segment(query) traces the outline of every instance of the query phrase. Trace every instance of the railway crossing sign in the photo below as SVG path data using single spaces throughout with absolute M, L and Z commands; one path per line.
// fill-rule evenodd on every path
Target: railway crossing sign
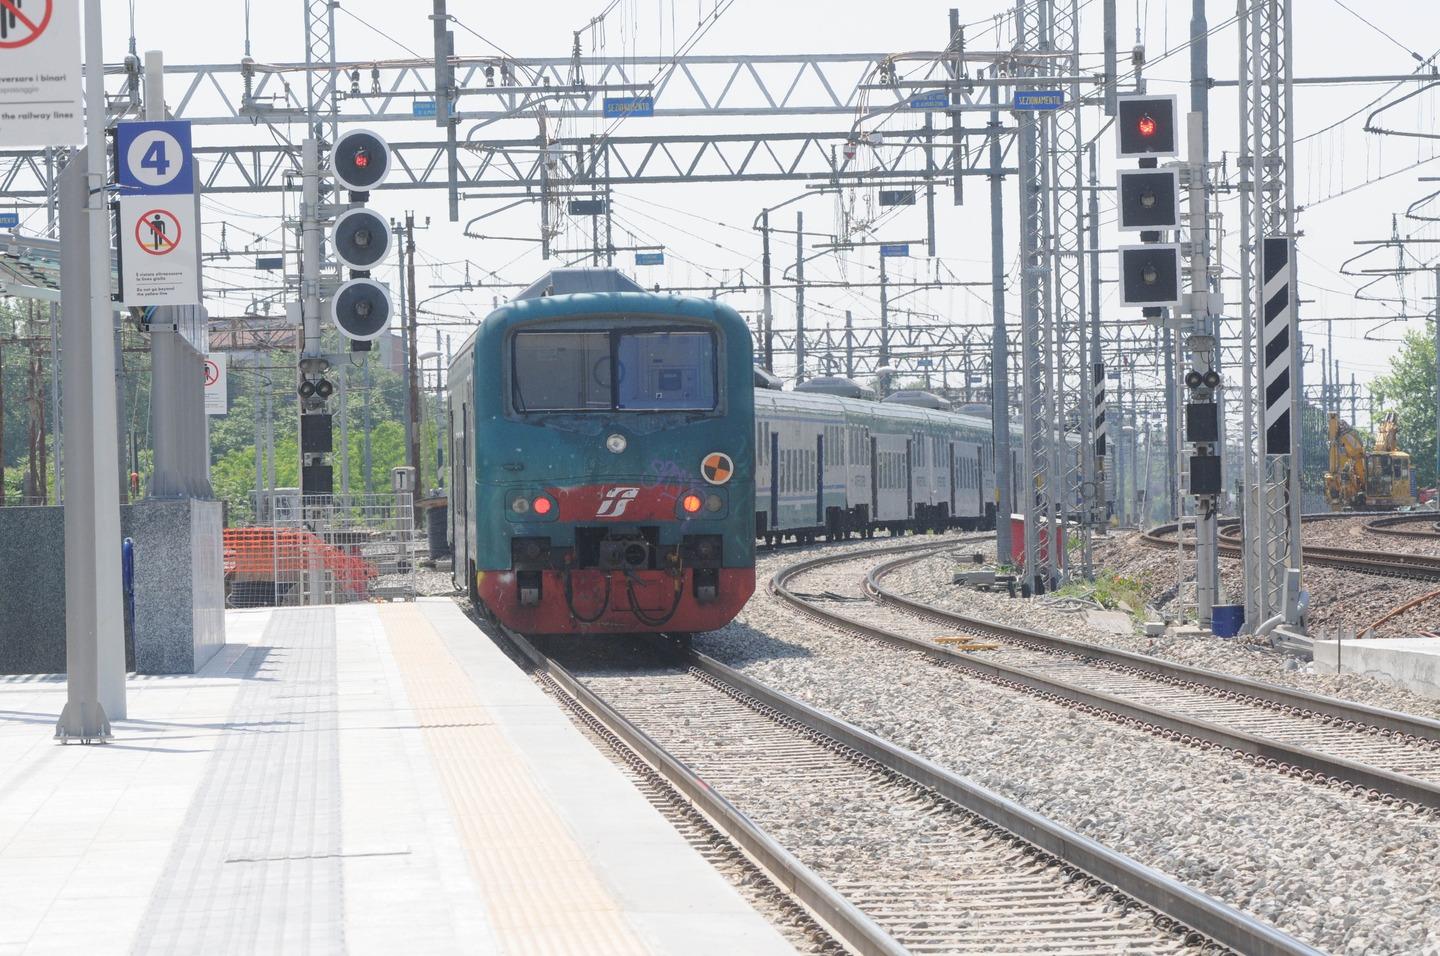
M 0 0 L 0 147 L 26 147 L 83 144 L 81 25 L 78 0 Z

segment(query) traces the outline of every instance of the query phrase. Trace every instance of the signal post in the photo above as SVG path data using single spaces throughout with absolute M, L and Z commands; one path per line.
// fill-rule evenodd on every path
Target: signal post
M 301 272 L 299 321 L 303 334 L 299 359 L 300 445 L 301 496 L 305 497 L 333 495 L 333 415 L 326 409 L 337 387 L 327 378 L 333 363 L 322 347 L 323 314 L 328 310 L 340 335 L 349 341 L 350 352 L 367 352 L 388 327 L 394 311 L 388 287 L 371 278 L 371 271 L 388 257 L 393 242 L 388 220 L 366 206 L 370 190 L 384 183 L 393 162 L 387 142 L 369 130 L 353 130 L 339 135 L 331 152 L 328 173 L 338 187 L 348 193 L 347 204 L 325 204 L 321 198 L 326 172 L 323 168 L 321 143 L 312 138 L 302 144 Z M 323 230 L 329 224 L 331 252 L 343 275 L 326 274 Z

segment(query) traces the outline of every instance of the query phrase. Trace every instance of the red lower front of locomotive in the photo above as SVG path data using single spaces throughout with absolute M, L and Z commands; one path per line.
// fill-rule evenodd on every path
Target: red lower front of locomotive
M 505 570 L 479 571 L 475 580 L 480 601 L 501 623 L 522 634 L 613 634 L 651 632 L 689 633 L 713 630 L 730 623 L 754 592 L 755 576 L 754 568 L 721 568 L 711 571 L 683 568 L 676 570 L 611 570 L 593 569 L 547 570 L 528 573 Z

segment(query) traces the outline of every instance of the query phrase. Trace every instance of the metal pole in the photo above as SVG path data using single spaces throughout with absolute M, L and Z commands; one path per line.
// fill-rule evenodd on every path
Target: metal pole
M 417 354 L 418 306 L 416 282 L 414 229 L 414 211 L 407 211 L 405 235 L 406 263 L 406 282 L 409 299 L 408 306 L 408 323 L 406 331 L 408 388 L 407 393 L 407 413 L 410 423 L 408 455 L 409 465 L 414 469 L 413 496 L 413 514 L 419 514 L 421 497 L 420 422 L 420 410 Z
M 762 338 L 764 366 L 767 371 L 774 372 L 773 355 L 773 325 L 769 209 L 764 209 L 761 214 L 762 248 L 763 318 Z
M 63 428 L 61 404 L 60 383 L 62 374 L 60 309 L 57 303 L 51 301 L 48 305 L 51 346 L 51 377 L 50 382 L 52 414 L 52 441 L 55 481 L 55 504 L 60 505 L 64 504 L 64 483 Z M 55 171 L 55 149 L 45 148 L 46 181 L 49 185 L 47 200 L 47 233 L 52 238 L 56 238 L 58 225 L 58 193 Z
M 362 364 L 365 395 L 363 410 L 362 455 L 362 468 L 365 493 L 369 495 L 374 493 L 373 482 L 373 469 L 371 443 L 371 432 L 373 427 L 372 414 L 372 399 L 373 391 L 371 369 L 372 363 L 368 360 Z
M 853 318 L 852 311 L 847 309 L 845 313 L 845 352 L 846 356 L 845 373 L 847 378 L 854 378 L 854 349 Z
M 1209 312 L 1209 234 L 1206 216 L 1208 183 L 1203 112 L 1193 111 L 1188 114 L 1188 161 L 1190 168 L 1189 196 L 1191 253 L 1191 296 L 1196 305 L 1191 314 L 1190 350 L 1193 367 L 1203 373 L 1215 364 L 1213 358 L 1221 352 L 1212 332 L 1218 324 Z M 1207 495 L 1197 497 L 1196 538 L 1196 580 L 1197 612 L 1200 624 L 1208 627 L 1212 623 L 1214 605 L 1220 602 L 1218 555 L 1218 513 L 1221 497 Z M 1206 444 L 1197 446 L 1196 451 L 1223 454 L 1223 449 Z M 1177 394 L 1180 382 L 1172 380 L 1166 385 L 1170 393 Z
M 348 499 L 350 494 L 349 453 L 349 427 L 348 392 L 349 364 L 341 366 L 338 378 L 338 391 L 340 414 L 340 442 L 341 494 Z
M 797 210 L 796 217 L 796 335 L 795 339 L 796 381 L 802 383 L 805 379 L 805 332 L 804 321 L 805 289 L 803 239 L 804 235 L 803 222 L 803 212 Z
M 69 486 L 65 511 L 67 701 L 55 728 L 56 739 L 94 742 L 112 737 L 110 721 L 126 717 L 125 661 L 120 570 L 121 546 L 119 500 L 112 481 L 120 466 L 113 390 L 103 384 L 116 359 L 113 350 L 113 307 L 110 295 L 111 240 L 107 193 L 106 112 L 101 0 L 85 0 L 86 123 L 88 148 L 75 152 L 60 179 L 61 210 L 62 294 L 65 387 L 64 398 Z
M 1436 371 L 1435 375 L 1436 397 L 1436 466 L 1435 487 L 1440 490 L 1440 266 L 1435 271 L 1436 293 L 1436 307 L 1434 332 L 1436 351 Z M 1440 500 L 1435 503 L 1440 508 Z M 1353 391 L 1352 402 L 1354 402 Z
M 992 330 L 990 379 L 994 443 L 992 451 L 995 488 L 997 561 L 1008 563 L 1013 552 L 1011 517 L 1014 512 L 1010 427 L 1009 368 L 1005 308 L 1005 285 L 1006 255 L 1004 241 L 1004 227 L 1001 129 L 998 83 L 990 88 L 991 104 L 997 108 L 990 113 L 989 128 L 991 251 Z
M 259 525 L 261 518 L 265 477 L 262 414 L 263 400 L 261 390 L 263 374 L 260 365 L 260 360 L 257 353 L 255 362 L 254 407 L 255 480 L 255 523 Z
M 1115 116 L 1117 111 L 1118 91 L 1118 46 L 1117 7 L 1116 0 L 1104 0 L 1103 9 L 1104 86 L 1103 95 L 1103 105 L 1105 116 Z

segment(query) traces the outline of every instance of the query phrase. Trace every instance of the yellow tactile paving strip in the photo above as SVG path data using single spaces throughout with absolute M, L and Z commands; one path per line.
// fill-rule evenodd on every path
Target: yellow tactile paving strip
M 506 953 L 545 956 L 556 954 L 635 954 L 647 952 L 610 893 L 602 885 L 586 857 L 538 787 L 531 773 L 477 698 L 472 683 L 418 607 L 411 603 L 380 607 L 380 617 L 463 842 L 473 872 L 486 901 L 494 930 Z

